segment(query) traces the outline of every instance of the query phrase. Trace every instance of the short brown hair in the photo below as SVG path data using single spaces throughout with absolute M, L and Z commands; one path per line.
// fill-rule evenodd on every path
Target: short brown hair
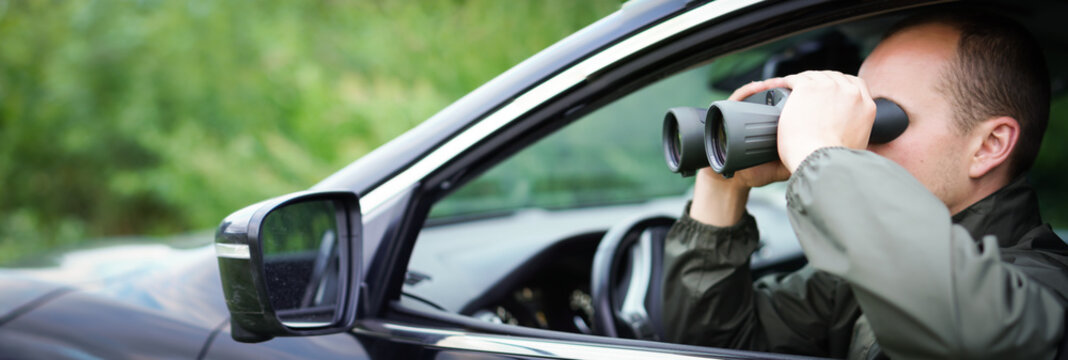
M 994 117 L 1007 116 L 1016 119 L 1020 126 L 1021 132 L 1010 158 L 1010 176 L 1015 177 L 1030 169 L 1037 155 L 1048 122 L 1050 103 L 1050 82 L 1045 60 L 1041 47 L 1026 28 L 1010 19 L 984 10 L 950 7 L 923 12 L 909 17 L 898 23 L 886 34 L 887 38 L 904 29 L 915 26 L 934 23 L 948 25 L 960 32 L 955 59 L 942 75 L 941 89 L 949 95 L 955 111 L 955 121 L 958 131 L 969 131 L 984 120 Z

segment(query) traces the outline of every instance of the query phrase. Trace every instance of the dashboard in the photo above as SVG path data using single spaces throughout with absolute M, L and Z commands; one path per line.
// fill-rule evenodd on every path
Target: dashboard
M 513 285 L 503 287 L 504 293 L 497 296 L 490 296 L 468 305 L 461 313 L 484 321 L 529 327 L 581 333 L 591 333 L 593 310 L 590 294 L 590 275 L 593 257 L 603 233 L 592 233 L 574 237 L 558 242 L 533 257 L 511 277 L 517 280 Z
M 400 302 L 401 306 L 425 310 L 434 310 L 467 316 L 489 322 L 589 334 L 593 312 L 590 297 L 590 277 L 593 259 L 601 239 L 611 226 L 636 216 L 667 215 L 677 217 L 686 205 L 689 195 L 652 200 L 644 203 L 564 210 L 526 209 L 502 216 L 457 223 L 425 227 L 420 234 L 412 253 Z M 804 264 L 804 258 L 787 219 L 781 189 L 754 190 L 747 209 L 758 221 L 763 246 L 753 255 L 752 264 L 756 275 L 775 270 L 789 270 Z

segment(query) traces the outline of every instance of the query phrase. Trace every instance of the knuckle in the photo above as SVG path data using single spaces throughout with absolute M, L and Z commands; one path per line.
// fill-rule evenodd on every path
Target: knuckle
M 869 98 L 864 101 L 862 105 L 864 113 L 869 116 L 874 117 L 877 112 L 877 108 L 874 100 Z
M 837 87 L 837 83 L 828 79 L 824 78 L 817 78 L 813 83 L 814 86 L 822 90 L 835 90 Z
M 847 86 L 843 86 L 843 91 L 849 96 L 855 98 L 861 98 L 862 96 L 862 91 L 856 86 L 852 84 L 851 84 Z

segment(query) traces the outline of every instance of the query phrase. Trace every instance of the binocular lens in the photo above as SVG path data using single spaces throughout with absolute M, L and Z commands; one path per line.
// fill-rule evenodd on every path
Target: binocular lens
M 667 160 L 670 168 L 677 169 L 679 166 L 682 151 L 681 147 L 682 139 L 682 134 L 678 131 L 677 120 L 670 114 L 668 114 L 669 120 L 665 122 L 665 136 L 667 155 Z
M 713 141 L 714 149 L 714 153 L 716 160 L 719 164 L 723 164 L 726 160 L 726 151 L 727 153 L 726 144 L 727 144 L 726 137 L 727 139 L 726 129 L 723 122 L 719 121 L 716 128 L 716 133 Z
M 704 121 L 706 110 L 701 108 L 689 107 L 670 108 L 664 119 L 663 134 L 663 143 L 665 158 L 668 166 L 671 171 L 687 175 L 692 175 L 696 169 L 702 167 L 702 162 L 707 162 L 703 137 Z
M 721 167 L 727 160 L 726 129 L 722 118 L 723 114 L 719 108 L 712 106 L 707 110 L 706 125 L 704 131 L 706 153 L 708 154 L 707 160 L 712 167 Z
M 694 174 L 698 168 L 709 166 L 716 172 L 729 177 L 736 171 L 778 159 L 776 139 L 779 115 L 790 91 L 783 88 L 776 88 L 752 95 L 741 101 L 726 100 L 713 102 L 708 109 L 678 107 L 670 109 L 665 119 L 663 140 L 668 164 L 671 171 L 687 176 Z M 869 138 L 870 143 L 886 143 L 900 135 L 908 125 L 908 117 L 901 108 L 891 101 L 881 98 L 875 100 L 877 113 Z
M 674 153 L 676 158 L 678 157 L 682 150 L 681 148 L 682 138 L 681 134 L 676 131 L 676 134 L 675 141 L 673 144 Z

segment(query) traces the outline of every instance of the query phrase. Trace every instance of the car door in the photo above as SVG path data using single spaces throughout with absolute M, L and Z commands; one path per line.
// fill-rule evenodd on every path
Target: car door
M 629 3 L 616 14 L 543 53 L 540 60 L 522 64 L 443 112 L 454 118 L 431 120 L 428 124 L 316 186 L 321 189 L 343 187 L 359 191 L 365 221 L 365 287 L 360 298 L 361 316 L 353 331 L 372 357 L 487 356 L 491 357 L 592 358 L 686 356 L 709 357 L 793 357 L 788 356 L 678 345 L 658 342 L 613 338 L 491 323 L 467 315 L 409 305 L 404 302 L 404 282 L 419 281 L 408 269 L 416 244 L 436 204 L 515 155 L 566 126 L 662 79 L 725 55 L 817 27 L 917 5 L 926 1 L 874 2 L 830 1 L 780 2 L 723 0 L 707 3 L 666 6 L 656 2 Z M 373 170 L 385 173 L 386 177 L 366 175 Z M 659 140 L 659 133 L 646 134 Z

